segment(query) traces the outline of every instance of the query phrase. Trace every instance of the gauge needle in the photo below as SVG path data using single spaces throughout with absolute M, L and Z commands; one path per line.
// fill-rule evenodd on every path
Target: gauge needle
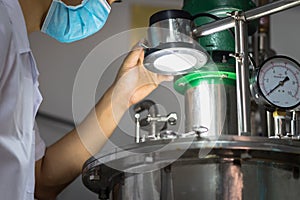
M 275 86 L 271 91 L 270 89 L 269 93 L 266 94 L 269 95 L 279 87 L 284 85 L 284 83 L 290 80 L 289 77 L 285 77 L 284 80 L 280 81 L 277 86 Z

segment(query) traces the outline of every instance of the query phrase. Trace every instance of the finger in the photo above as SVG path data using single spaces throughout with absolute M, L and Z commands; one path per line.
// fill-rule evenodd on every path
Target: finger
M 144 58 L 144 51 L 142 51 L 139 58 L 138 66 L 143 66 Z
M 142 48 L 140 47 L 145 48 L 149 48 L 148 45 L 148 41 L 146 39 L 142 39 L 134 45 L 132 49 L 133 50 L 138 48 Z
M 174 76 L 168 75 L 158 75 L 158 79 L 159 83 L 166 81 L 173 81 L 174 80 Z
M 130 52 L 126 58 L 125 57 L 124 63 L 124 67 L 127 69 L 129 69 L 135 66 L 139 63 L 139 59 L 140 61 L 142 54 L 143 56 L 143 49 L 141 48 L 137 49 L 136 49 Z

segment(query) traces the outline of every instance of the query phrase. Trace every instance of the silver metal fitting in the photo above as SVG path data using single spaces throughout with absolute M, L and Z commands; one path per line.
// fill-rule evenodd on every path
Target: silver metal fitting
M 242 11 L 232 11 L 234 12 L 226 13 L 226 15 L 231 17 L 237 21 L 240 21 L 241 20 L 245 22 L 247 21 L 246 18 L 245 13 Z

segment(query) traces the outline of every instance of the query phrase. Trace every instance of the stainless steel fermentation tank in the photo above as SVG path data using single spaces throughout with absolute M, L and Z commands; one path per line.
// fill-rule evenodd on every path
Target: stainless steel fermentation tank
M 254 199 L 265 200 L 300 199 L 300 141 L 289 139 L 270 139 L 266 137 L 255 137 L 250 135 L 250 109 L 248 47 L 248 34 L 252 34 L 255 30 L 255 19 L 299 5 L 300 1 L 292 1 L 280 0 L 255 9 L 252 0 L 213 0 L 209 1 L 199 0 L 185 0 L 183 9 L 195 16 L 196 27 L 191 32 L 213 60 L 199 70 L 175 77 L 174 89 L 185 96 L 186 133 L 167 132 L 155 133 L 155 137 L 147 138 L 142 142 L 117 149 L 106 154 L 100 153 L 88 160 L 83 167 L 82 179 L 85 186 L 98 195 L 99 199 L 138 199 L 145 200 L 149 199 L 173 200 L 190 199 L 227 200 Z M 155 116 L 150 117 L 157 120 Z
M 83 183 L 92 191 L 98 194 L 100 199 L 111 199 L 115 200 L 126 199 L 134 200 L 138 199 L 145 200 L 190 200 L 199 199 L 210 200 L 214 199 L 221 200 L 254 200 L 280 200 L 285 199 L 294 200 L 299 199 L 300 173 L 299 168 L 300 164 L 299 141 L 292 142 L 284 140 L 272 140 L 264 138 L 252 138 L 244 136 L 222 136 L 218 138 L 188 140 L 186 139 L 153 141 L 129 146 L 124 149 L 102 156 L 97 156 L 87 161 L 83 170 Z

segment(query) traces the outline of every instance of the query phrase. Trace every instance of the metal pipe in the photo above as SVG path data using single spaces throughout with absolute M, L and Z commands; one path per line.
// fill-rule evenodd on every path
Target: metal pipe
M 294 137 L 298 137 L 300 134 L 300 111 L 293 111 L 292 115 L 291 126 L 291 135 Z
M 300 0 L 279 0 L 281 1 L 276 1 L 265 5 L 260 7 L 255 8 L 245 12 L 246 18 L 249 21 L 251 21 L 262 17 L 265 16 L 277 13 L 278 12 L 291 8 L 295 7 L 299 5 L 300 5 Z
M 277 137 L 281 137 L 280 138 L 286 135 L 286 112 L 276 111 L 274 111 L 273 114 L 275 129 L 275 138 Z
M 246 134 L 248 135 L 251 133 L 250 112 L 250 107 L 249 74 L 248 51 L 248 34 L 247 25 L 244 19 L 244 14 L 241 12 L 236 12 L 235 16 L 232 17 L 235 19 L 235 32 L 236 64 L 236 79 L 237 101 L 238 127 L 238 132 L 239 136 Z
M 210 23 L 197 27 L 193 30 L 193 36 L 197 38 L 198 37 L 199 37 L 212 34 L 218 32 L 234 27 L 235 20 L 230 17 L 228 19 L 228 17 L 223 19 Z
M 139 123 L 140 118 L 140 114 L 138 113 L 135 114 L 136 124 L 136 136 L 135 140 L 136 138 L 136 143 L 139 143 L 140 141 L 140 121 Z
M 300 0 L 279 0 L 256 8 L 254 9 L 249 10 L 245 12 L 245 17 L 247 21 L 250 21 L 269 15 L 295 7 L 300 5 Z M 214 22 L 203 25 L 204 26 L 196 27 L 193 31 L 193 33 L 194 37 L 198 37 L 212 34 L 213 33 L 225 30 L 231 28 L 235 27 L 235 21 L 232 17 L 228 17 Z
M 269 111 L 266 111 L 267 117 L 267 129 L 268 137 L 271 138 L 269 137 L 274 137 L 275 135 L 275 126 L 274 122 L 273 113 Z

